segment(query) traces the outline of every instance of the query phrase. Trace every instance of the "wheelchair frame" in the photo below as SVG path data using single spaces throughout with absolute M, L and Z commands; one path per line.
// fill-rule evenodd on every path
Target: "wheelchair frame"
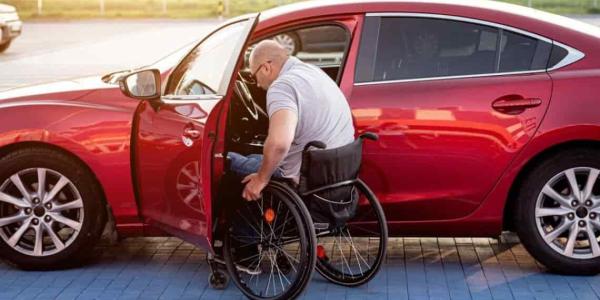
M 285 193 L 290 194 L 290 199 L 299 211 L 299 215 L 303 217 L 302 223 L 309 227 L 307 233 L 311 236 L 313 247 L 309 256 L 309 266 L 311 270 L 301 278 L 300 287 L 289 287 L 295 291 L 291 295 L 292 298 L 298 296 L 304 289 L 311 277 L 314 269 L 316 269 L 327 279 L 335 283 L 347 286 L 357 286 L 369 281 L 379 270 L 382 260 L 385 256 L 385 248 L 387 244 L 387 225 L 383 211 L 378 200 L 374 194 L 365 183 L 357 178 L 321 186 L 302 192 L 288 184 L 279 180 L 272 180 L 268 186 L 286 190 Z M 325 274 L 322 266 L 317 266 L 317 251 L 316 238 L 331 234 L 332 230 L 325 230 L 328 228 L 317 228 L 313 225 L 312 218 L 304 202 L 304 198 L 326 190 L 333 189 L 351 185 L 354 187 L 359 186 L 362 191 L 366 194 L 371 206 L 375 206 L 374 209 L 378 215 L 381 228 L 380 234 L 383 238 L 377 259 L 371 273 L 365 280 L 349 283 L 336 282 L 332 277 Z M 211 270 L 209 278 L 209 284 L 216 289 L 223 289 L 227 287 L 230 276 L 237 276 L 231 272 L 236 271 L 237 266 L 228 265 L 225 256 L 219 258 L 210 253 L 207 257 L 207 261 Z M 302 152 L 310 151 L 310 147 L 324 149 L 327 147 L 321 142 L 315 141 L 307 144 Z M 320 201 L 338 205 L 348 204 L 353 201 L 344 202 L 338 202 L 320 197 Z M 377 135 L 370 133 L 365 133 L 358 138 L 363 139 L 377 140 Z M 215 241 L 214 247 L 223 247 L 223 251 L 230 249 L 225 249 L 227 242 Z M 283 241 L 283 246 L 287 243 L 297 242 L 298 237 Z M 242 290 L 249 298 L 264 299 L 258 296 L 254 297 Z M 223 266 L 227 266 L 228 274 L 221 270 Z M 279 296 L 275 296 L 267 299 L 284 299 Z M 291 297 L 288 293 L 284 298 L 287 299 Z

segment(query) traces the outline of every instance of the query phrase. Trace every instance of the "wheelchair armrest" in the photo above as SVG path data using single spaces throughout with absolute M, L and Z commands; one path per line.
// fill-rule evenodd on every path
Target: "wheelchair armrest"
M 377 141 L 378 139 L 378 135 L 375 133 L 369 132 L 365 132 L 360 135 L 359 138 L 373 140 L 373 141 Z
M 303 152 L 306 152 L 311 146 L 314 147 L 321 149 L 325 149 L 326 148 L 326 144 L 320 141 L 312 141 L 308 143 L 304 146 Z

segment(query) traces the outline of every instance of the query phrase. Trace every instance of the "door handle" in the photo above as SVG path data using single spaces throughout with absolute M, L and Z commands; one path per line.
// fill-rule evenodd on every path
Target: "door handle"
M 193 128 L 185 128 L 184 131 L 184 135 L 188 137 L 193 139 L 197 139 L 201 137 L 201 131 Z
M 538 98 L 526 98 L 518 97 L 512 96 L 514 97 L 503 97 L 498 99 L 492 103 L 492 108 L 502 113 L 511 114 L 519 114 L 527 109 L 536 107 L 542 105 L 542 100 Z

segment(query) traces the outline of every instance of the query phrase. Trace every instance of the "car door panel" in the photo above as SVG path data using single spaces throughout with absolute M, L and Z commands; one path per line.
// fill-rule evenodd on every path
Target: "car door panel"
M 166 89 L 167 95 L 155 103 L 142 102 L 137 111 L 137 129 L 135 145 L 136 170 L 138 182 L 138 192 L 141 205 L 141 213 L 145 221 L 190 242 L 204 246 L 210 245 L 211 233 L 211 205 L 213 149 L 222 101 L 229 92 L 229 83 L 241 56 L 241 50 L 256 24 L 258 13 L 241 19 L 230 21 L 236 27 L 231 31 L 242 38 L 233 40 L 229 61 L 217 62 L 210 60 L 208 65 L 217 67 L 223 73 L 209 77 L 214 87 L 204 88 L 205 82 L 198 78 L 198 67 L 205 67 L 202 63 L 198 65 L 193 64 L 205 53 L 220 53 L 210 49 L 227 36 L 217 32 L 228 25 L 216 30 L 215 38 L 207 48 L 202 48 L 203 42 L 189 54 L 171 74 Z M 245 22 L 242 27 L 238 26 L 238 22 Z M 221 80 L 217 80 L 214 76 L 221 76 Z M 197 82 L 204 87 L 199 89 Z M 214 65 L 221 63 L 226 65 Z
M 476 209 L 494 185 L 508 164 L 530 139 L 539 125 L 550 100 L 551 82 L 546 72 L 532 75 L 519 75 L 366 85 L 356 86 L 353 91 L 351 102 L 358 132 L 371 131 L 379 134 L 380 140 L 376 143 L 366 143 L 363 175 L 367 183 L 376 191 L 388 213 L 390 221 L 443 220 L 464 217 Z M 507 95 L 520 95 L 524 98 L 541 99 L 541 104 L 514 115 L 500 113 L 492 108 L 493 101 Z

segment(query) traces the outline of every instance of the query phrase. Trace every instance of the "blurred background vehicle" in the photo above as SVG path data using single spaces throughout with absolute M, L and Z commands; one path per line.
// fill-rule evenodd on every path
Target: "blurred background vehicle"
M 17 12 L 16 7 L 0 3 L 0 53 L 5 51 L 9 47 L 13 40 L 21 34 L 22 28 L 22 23 Z

